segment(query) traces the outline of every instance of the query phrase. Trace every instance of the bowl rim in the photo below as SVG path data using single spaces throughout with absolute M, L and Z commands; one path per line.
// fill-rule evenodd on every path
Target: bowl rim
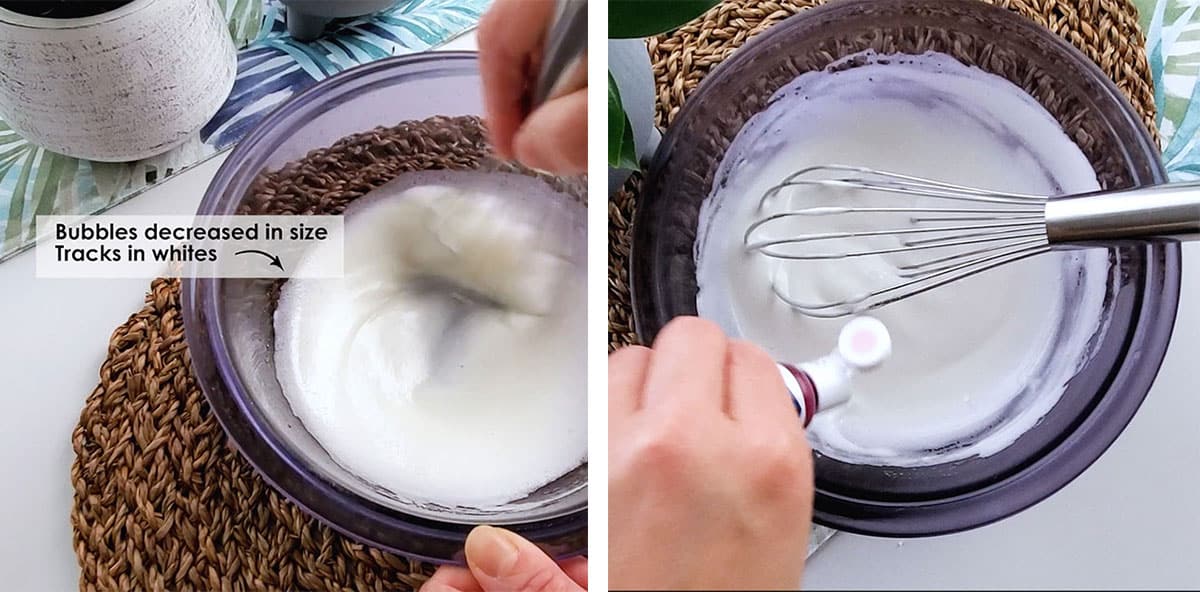
M 376 503 L 328 482 L 310 470 L 277 438 L 263 417 L 258 414 L 235 368 L 220 319 L 220 278 L 182 278 L 181 283 L 181 305 L 186 341 L 191 354 L 193 372 L 212 412 L 240 454 L 274 490 L 324 524 L 353 539 L 403 556 L 433 563 L 464 563 L 463 548 L 467 536 L 474 524 L 446 522 L 415 516 Z M 438 51 L 390 57 L 345 70 L 319 82 L 290 98 L 263 118 L 232 151 L 209 184 L 196 215 L 217 215 L 242 197 L 226 195 L 225 188 L 259 174 L 243 165 L 255 162 L 253 155 L 274 145 L 276 127 L 310 105 L 317 97 L 326 100 L 365 76 L 394 70 L 407 72 L 418 66 L 476 66 L 478 53 L 469 51 Z M 556 517 L 506 525 L 559 559 L 586 553 L 587 501 L 583 506 Z
M 951 534 L 987 525 L 1025 510 L 1066 486 L 1103 455 L 1132 419 L 1150 389 L 1165 356 L 1177 313 L 1181 276 L 1181 249 L 1178 243 L 1160 243 L 1145 247 L 1147 278 L 1161 278 L 1161 285 L 1147 280 L 1130 333 L 1125 338 L 1115 372 L 1110 374 L 1100 400 L 1061 443 L 1020 469 L 978 490 L 924 502 L 887 502 L 839 497 L 816 486 L 813 519 L 819 524 L 858 534 L 904 538 Z M 1161 154 L 1133 107 L 1112 81 L 1097 65 L 1064 39 L 1029 20 L 998 7 L 973 1 L 969 8 L 1012 23 L 1047 41 L 1077 68 L 1089 73 L 1106 92 L 1100 100 L 1118 106 L 1121 116 L 1113 122 L 1132 131 L 1137 144 L 1121 147 L 1126 152 L 1136 151 L 1148 155 L 1153 164 L 1149 179 L 1138 179 L 1139 184 L 1159 184 L 1168 181 Z M 766 30 L 722 62 L 709 73 L 675 117 L 675 122 L 688 120 L 700 107 L 695 97 L 757 58 L 749 49 L 787 34 L 788 29 L 808 20 L 879 6 L 914 9 L 926 5 L 944 6 L 951 3 L 941 0 L 842 0 L 807 9 Z M 661 291 L 652 284 L 653 264 L 644 254 L 654 250 L 648 219 L 650 208 L 639 207 L 633 221 L 630 259 L 627 272 L 635 332 L 644 343 L 650 343 L 666 321 Z M 668 126 L 647 171 L 642 187 L 655 187 L 680 136 L 681 125 Z M 1157 301 L 1163 309 L 1152 314 L 1144 302 Z M 1131 363 L 1129 351 L 1137 351 L 1137 365 Z

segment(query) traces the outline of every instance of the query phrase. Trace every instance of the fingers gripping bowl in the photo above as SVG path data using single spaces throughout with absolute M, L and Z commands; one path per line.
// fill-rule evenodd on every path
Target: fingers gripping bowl
M 749 152 L 737 148 L 746 129 L 768 129 L 754 116 L 778 110 L 782 93 L 804 94 L 792 83 L 811 72 L 855 72 L 894 57 L 899 64 L 931 52 L 1003 80 L 1038 104 L 1080 151 L 1080 162 L 1094 170 L 1094 182 L 1109 189 L 1165 182 L 1155 145 L 1124 97 L 1094 64 L 1055 35 L 1013 13 L 976 2 L 885 0 L 836 2 L 786 20 L 738 50 L 705 79 L 670 125 L 644 182 L 634 225 L 631 282 L 635 321 L 640 338 L 648 343 L 672 316 L 700 313 L 697 256 L 704 253 L 704 233 L 718 227 L 704 201 L 730 187 L 741 188 L 726 158 L 740 163 Z M 1179 290 L 1179 248 L 1173 244 L 1116 248 L 1103 255 L 1090 281 L 1051 295 L 1048 305 L 1072 309 L 1081 297 L 1098 303 L 1098 320 L 1091 324 L 1071 322 L 1067 315 L 1039 330 L 1055 336 L 1051 342 L 1083 344 L 1066 354 L 1055 355 L 1053 345 L 1036 360 L 1011 370 L 1016 380 L 1006 406 L 983 427 L 947 446 L 922 450 L 921 462 L 901 462 L 885 455 L 850 457 L 814 438 L 816 481 L 815 520 L 848 531 L 891 536 L 924 536 L 973 528 L 1018 512 L 1061 488 L 1100 456 L 1126 425 L 1149 389 L 1170 337 Z M 1011 443 L 987 453 L 974 453 L 969 447 L 1011 424 L 1032 408 L 1037 412 Z M 930 144 L 948 141 L 944 125 L 927 125 L 908 136 Z M 1044 411 L 1032 405 L 1053 389 L 1058 389 Z M 769 342 L 779 335 L 759 332 L 740 336 Z M 800 144 L 813 136 L 799 133 L 788 141 Z M 842 80 L 868 79 L 866 74 L 847 75 Z M 757 287 L 743 282 L 742 293 Z M 941 64 L 947 72 L 960 65 Z M 757 288 L 771 294 L 767 282 Z
M 559 558 L 586 552 L 587 461 L 521 498 L 498 504 L 444 503 L 385 488 L 344 467 L 293 411 L 276 366 L 276 312 L 282 285 L 274 280 L 186 279 L 182 291 L 186 335 L 196 374 L 214 413 L 240 451 L 272 486 L 316 517 L 350 537 L 392 552 L 435 562 L 461 562 L 466 535 L 475 524 L 488 523 L 510 528 Z M 583 178 L 550 178 L 509 163 L 492 160 L 481 123 L 482 99 L 475 54 L 459 52 L 443 52 L 386 59 L 339 74 L 298 95 L 266 117 L 229 156 L 207 191 L 198 214 L 339 214 L 360 197 L 389 182 L 402 184 L 457 174 L 479 179 L 516 175 L 562 199 L 553 205 L 582 219 L 587 193 Z M 348 230 L 357 213 L 347 212 Z M 584 240 L 582 225 L 574 238 Z

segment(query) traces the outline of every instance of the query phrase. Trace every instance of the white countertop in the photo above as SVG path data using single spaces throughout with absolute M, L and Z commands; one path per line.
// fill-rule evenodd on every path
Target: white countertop
M 1200 485 L 1200 404 L 1189 366 L 1200 358 L 1200 244 L 1186 247 L 1183 300 L 1167 360 L 1144 406 L 1120 439 L 1091 469 L 1059 493 L 1030 510 L 995 525 L 959 535 L 902 542 L 839 534 L 810 560 L 805 583 L 808 588 L 1195 588 L 1200 587 L 1197 545 L 1200 521 L 1196 500 Z M 76 590 L 78 574 L 68 518 L 72 495 L 68 472 L 73 456 L 69 439 L 86 396 L 93 390 L 111 331 L 139 309 L 149 283 L 145 280 L 35 280 L 32 251 L 0 264 L 0 310 L 7 312 L 0 344 L 0 411 L 0 473 L 6 476 L 0 499 L 0 570 L 7 590 Z M 224 159 L 219 156 L 162 184 L 112 211 L 116 214 L 193 214 L 207 183 Z M 452 42 L 446 49 L 471 49 L 475 40 L 470 36 Z

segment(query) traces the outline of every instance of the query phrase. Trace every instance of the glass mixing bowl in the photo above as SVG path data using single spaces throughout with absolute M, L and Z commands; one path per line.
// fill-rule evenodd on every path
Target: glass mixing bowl
M 646 176 L 634 225 L 630 278 L 636 328 L 641 339 L 648 344 L 672 316 L 697 314 L 694 250 L 700 204 L 711 192 L 714 175 L 732 139 L 751 116 L 764 109 L 773 92 L 803 72 L 822 69 L 835 60 L 870 49 L 883 53 L 943 52 L 1009 80 L 1039 100 L 1083 150 L 1106 189 L 1166 182 L 1156 145 L 1123 95 L 1091 61 L 1054 34 L 1011 12 L 982 3 L 947 0 L 851 0 L 812 9 L 779 24 L 737 51 L 702 82 L 668 129 Z M 1171 335 L 1179 294 L 1180 250 L 1177 244 L 1159 244 L 1111 249 L 1105 311 L 1109 321 L 1089 337 L 1094 347 L 1054 408 L 1012 445 L 990 456 L 910 468 L 846 463 L 815 452 L 816 492 L 814 517 L 817 522 L 846 531 L 885 536 L 923 536 L 959 531 L 987 524 L 1029 507 L 1066 485 L 1100 456 L 1132 418 L 1151 386 Z M 1079 360 L 1048 360 L 1057 365 Z
M 472 508 L 415 502 L 363 480 L 339 466 L 295 417 L 277 382 L 274 365 L 272 280 L 234 279 L 185 279 L 182 288 L 185 331 L 195 373 L 213 411 L 242 454 L 275 489 L 335 529 L 362 542 L 411 557 L 438 562 L 461 562 L 465 536 L 476 523 L 499 524 L 532 540 L 553 556 L 564 557 L 587 551 L 587 462 L 523 499 L 494 508 Z M 377 127 L 441 116 L 479 115 L 483 109 L 476 55 L 463 52 L 438 52 L 386 59 L 343 72 L 310 88 L 269 114 L 232 152 L 210 184 L 197 215 L 230 215 L 252 201 L 254 181 L 263 171 L 275 171 L 316 149 L 330 146 L 343 137 Z M 575 191 L 580 203 L 586 189 L 582 179 L 557 179 L 560 190 Z

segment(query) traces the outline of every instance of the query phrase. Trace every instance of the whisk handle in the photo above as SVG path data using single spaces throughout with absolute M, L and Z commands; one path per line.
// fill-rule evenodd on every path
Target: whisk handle
M 559 0 L 553 22 L 545 43 L 541 67 L 531 98 L 530 109 L 536 108 L 552 97 L 560 85 L 569 83 L 565 77 L 568 71 L 587 50 L 587 16 L 588 4 L 587 0 Z
M 1161 185 L 1120 191 L 1099 193 L 1049 200 L 1045 207 L 1046 236 L 1051 244 L 1063 244 L 1130 239 L 1200 240 L 1200 182 Z

